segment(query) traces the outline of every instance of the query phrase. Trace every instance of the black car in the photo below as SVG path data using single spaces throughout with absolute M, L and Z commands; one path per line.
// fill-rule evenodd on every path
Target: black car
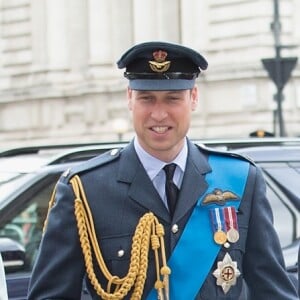
M 0 151 L 0 249 L 5 265 L 9 299 L 26 299 L 28 284 L 32 268 L 41 238 L 43 224 L 47 213 L 49 199 L 55 184 L 63 171 L 82 161 L 93 157 L 106 151 L 125 146 L 127 143 L 99 143 L 101 144 L 77 145 L 59 145 L 13 149 Z M 300 244 L 300 158 L 300 139 L 277 139 L 265 138 L 265 139 L 210 141 L 201 141 L 204 145 L 220 150 L 228 150 L 249 156 L 253 160 L 262 168 L 268 187 L 267 191 L 274 215 L 274 225 L 279 235 L 288 272 L 297 285 L 297 257 Z M 89 299 L 87 292 L 83 289 L 82 299 Z
M 100 144 L 86 145 L 62 145 L 31 147 L 4 150 L 0 151 L 0 251 L 2 255 L 5 268 L 8 292 L 9 299 L 26 299 L 27 291 L 31 272 L 37 251 L 41 238 L 43 225 L 48 209 L 48 205 L 51 194 L 57 181 L 63 172 L 82 161 L 93 157 L 111 149 L 124 146 L 124 144 L 118 143 Z M 89 299 L 85 294 L 84 289 L 82 299 Z

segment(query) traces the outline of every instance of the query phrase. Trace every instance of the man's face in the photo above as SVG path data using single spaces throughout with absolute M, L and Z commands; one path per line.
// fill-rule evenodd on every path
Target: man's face
M 132 113 L 133 125 L 136 132 L 139 143 L 147 152 L 157 158 L 167 162 L 173 160 L 182 148 L 184 143 L 185 137 L 190 126 L 191 112 L 196 108 L 198 100 L 198 91 L 196 87 L 191 90 L 169 91 L 140 91 L 128 89 L 127 96 L 129 109 Z

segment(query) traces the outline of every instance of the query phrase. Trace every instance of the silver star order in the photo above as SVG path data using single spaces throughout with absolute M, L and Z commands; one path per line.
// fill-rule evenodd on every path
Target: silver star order
M 226 253 L 223 259 L 224 260 L 217 263 L 218 268 L 213 272 L 213 274 L 217 279 L 217 285 L 221 286 L 225 294 L 228 292 L 231 287 L 232 286 L 236 284 L 237 277 L 239 277 L 241 273 L 240 272 L 237 267 L 237 262 L 233 261 L 228 253 Z

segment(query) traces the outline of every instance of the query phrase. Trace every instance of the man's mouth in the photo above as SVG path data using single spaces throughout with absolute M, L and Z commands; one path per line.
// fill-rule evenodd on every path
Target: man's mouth
M 157 133 L 162 134 L 166 132 L 167 132 L 170 127 L 166 126 L 154 126 L 150 128 L 152 129 L 151 130 Z

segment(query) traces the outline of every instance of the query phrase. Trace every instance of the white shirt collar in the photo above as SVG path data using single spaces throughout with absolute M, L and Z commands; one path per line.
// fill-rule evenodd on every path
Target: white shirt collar
M 164 166 L 166 165 L 166 163 L 154 157 L 144 150 L 139 143 L 137 138 L 135 138 L 134 141 L 134 146 L 137 154 L 147 173 L 151 180 L 153 180 Z M 188 152 L 187 141 L 186 139 L 183 147 L 177 156 L 172 162 L 177 164 L 180 168 L 182 173 L 185 171 L 187 156 Z

